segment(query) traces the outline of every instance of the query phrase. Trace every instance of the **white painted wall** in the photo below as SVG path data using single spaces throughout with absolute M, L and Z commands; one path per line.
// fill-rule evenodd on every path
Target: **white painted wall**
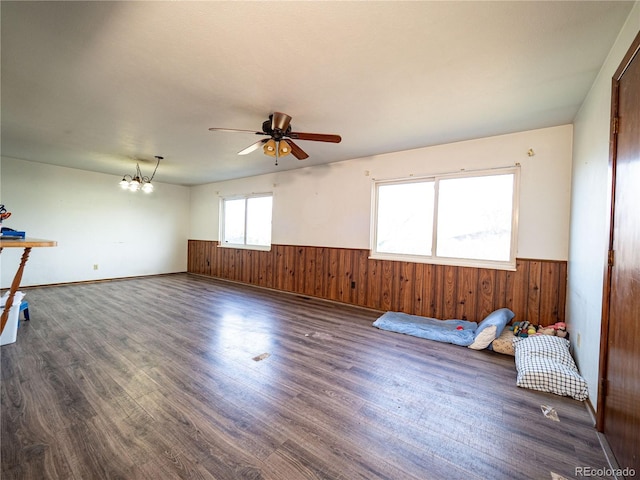
M 12 214 L 3 226 L 26 231 L 28 236 L 56 240 L 59 246 L 52 248 L 33 248 L 21 282 L 23 286 L 145 275 L 186 271 L 187 242 L 189 231 L 189 187 L 156 183 L 153 194 L 135 193 L 120 190 L 116 176 L 25 161 L 3 157 L 0 166 L 1 201 Z M 9 287 L 18 265 L 22 249 L 5 249 L 1 256 L 1 288 Z M 93 270 L 93 264 L 98 264 L 98 270 Z
M 518 255 L 522 257 L 567 259 L 570 163 L 572 127 L 563 126 L 384 155 L 189 188 L 158 183 L 152 196 L 121 191 L 114 176 L 8 158 L 2 158 L 0 199 L 14 215 L 4 225 L 27 231 L 29 236 L 56 239 L 60 245 L 52 249 L 33 249 L 23 280 L 23 285 L 35 285 L 184 271 L 186 267 L 186 239 L 218 239 L 218 194 L 274 191 L 273 243 L 360 248 L 369 248 L 371 184 L 373 178 L 390 178 L 510 165 L 522 163 L 521 229 Z M 8 288 L 19 261 L 20 251 L 7 249 L 2 255 L 1 287 Z M 533 158 L 525 155 L 533 147 L 537 154 Z
M 574 146 L 570 240 L 570 250 L 568 270 L 567 320 L 576 359 L 582 374 L 588 382 L 591 402 L 597 408 L 598 375 L 603 284 L 608 245 L 608 220 L 610 209 L 609 137 L 610 133 L 611 81 L 614 74 L 640 28 L 640 1 L 636 3 L 629 16 L 574 122 Z
M 520 223 L 517 255 L 522 258 L 567 260 L 568 252 L 572 143 L 572 125 L 556 127 L 363 158 L 271 174 L 192 187 L 191 204 L 191 239 L 218 240 L 219 196 L 270 191 L 274 192 L 272 242 L 278 244 L 321 246 L 349 248 L 369 248 L 372 179 L 385 179 L 506 166 L 521 163 Z M 535 156 L 527 156 L 528 148 L 533 148 Z M 298 160 L 285 158 L 281 162 Z

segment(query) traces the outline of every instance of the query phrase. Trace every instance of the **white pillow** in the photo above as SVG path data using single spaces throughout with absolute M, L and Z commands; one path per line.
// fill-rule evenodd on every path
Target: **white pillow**
M 467 347 L 476 350 L 481 350 L 487 348 L 496 338 L 497 328 L 495 325 L 491 325 L 482 330 L 475 338 L 473 343 Z

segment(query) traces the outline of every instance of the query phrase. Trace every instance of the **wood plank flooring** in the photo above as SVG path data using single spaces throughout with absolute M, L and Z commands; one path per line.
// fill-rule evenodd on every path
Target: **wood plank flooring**
M 551 479 L 551 471 L 566 478 L 576 478 L 575 467 L 605 468 L 606 461 L 585 406 L 572 399 L 516 388 L 513 357 L 447 345 L 375 329 L 370 324 L 382 313 L 188 274 L 179 274 L 99 283 L 27 289 L 32 321 L 20 324 L 17 343 L 1 347 L 1 475 L 3 479 L 252 479 L 412 480 L 435 479 Z M 540 404 L 554 406 L 561 422 L 543 417 Z

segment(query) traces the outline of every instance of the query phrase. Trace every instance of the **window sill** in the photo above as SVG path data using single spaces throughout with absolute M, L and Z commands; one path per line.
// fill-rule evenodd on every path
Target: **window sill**
M 220 243 L 216 246 L 220 248 L 239 249 L 249 250 L 266 251 L 271 251 L 271 246 L 249 245 L 239 244 Z
M 368 257 L 373 260 L 383 260 L 409 262 L 462 267 L 480 268 L 501 270 L 516 271 L 516 263 L 515 259 L 511 262 L 507 262 L 484 260 L 476 260 L 456 258 L 430 257 L 415 255 L 396 254 L 373 253 Z

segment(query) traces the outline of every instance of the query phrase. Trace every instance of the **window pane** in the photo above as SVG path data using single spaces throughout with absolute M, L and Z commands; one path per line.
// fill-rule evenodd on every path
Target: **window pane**
M 245 214 L 245 199 L 237 199 L 233 200 L 224 200 L 224 243 L 240 244 L 244 244 Z
M 437 236 L 437 256 L 502 261 L 510 260 L 514 174 L 509 174 L 462 178 L 443 179 L 439 181 Z
M 272 202 L 272 196 L 266 196 L 264 197 L 256 197 L 247 199 L 247 244 L 252 245 L 269 246 L 271 241 Z
M 430 256 L 432 248 L 432 236 L 434 201 L 434 182 L 417 182 L 404 184 L 380 185 L 378 189 L 376 251 L 382 253 L 393 253 L 423 255 Z

